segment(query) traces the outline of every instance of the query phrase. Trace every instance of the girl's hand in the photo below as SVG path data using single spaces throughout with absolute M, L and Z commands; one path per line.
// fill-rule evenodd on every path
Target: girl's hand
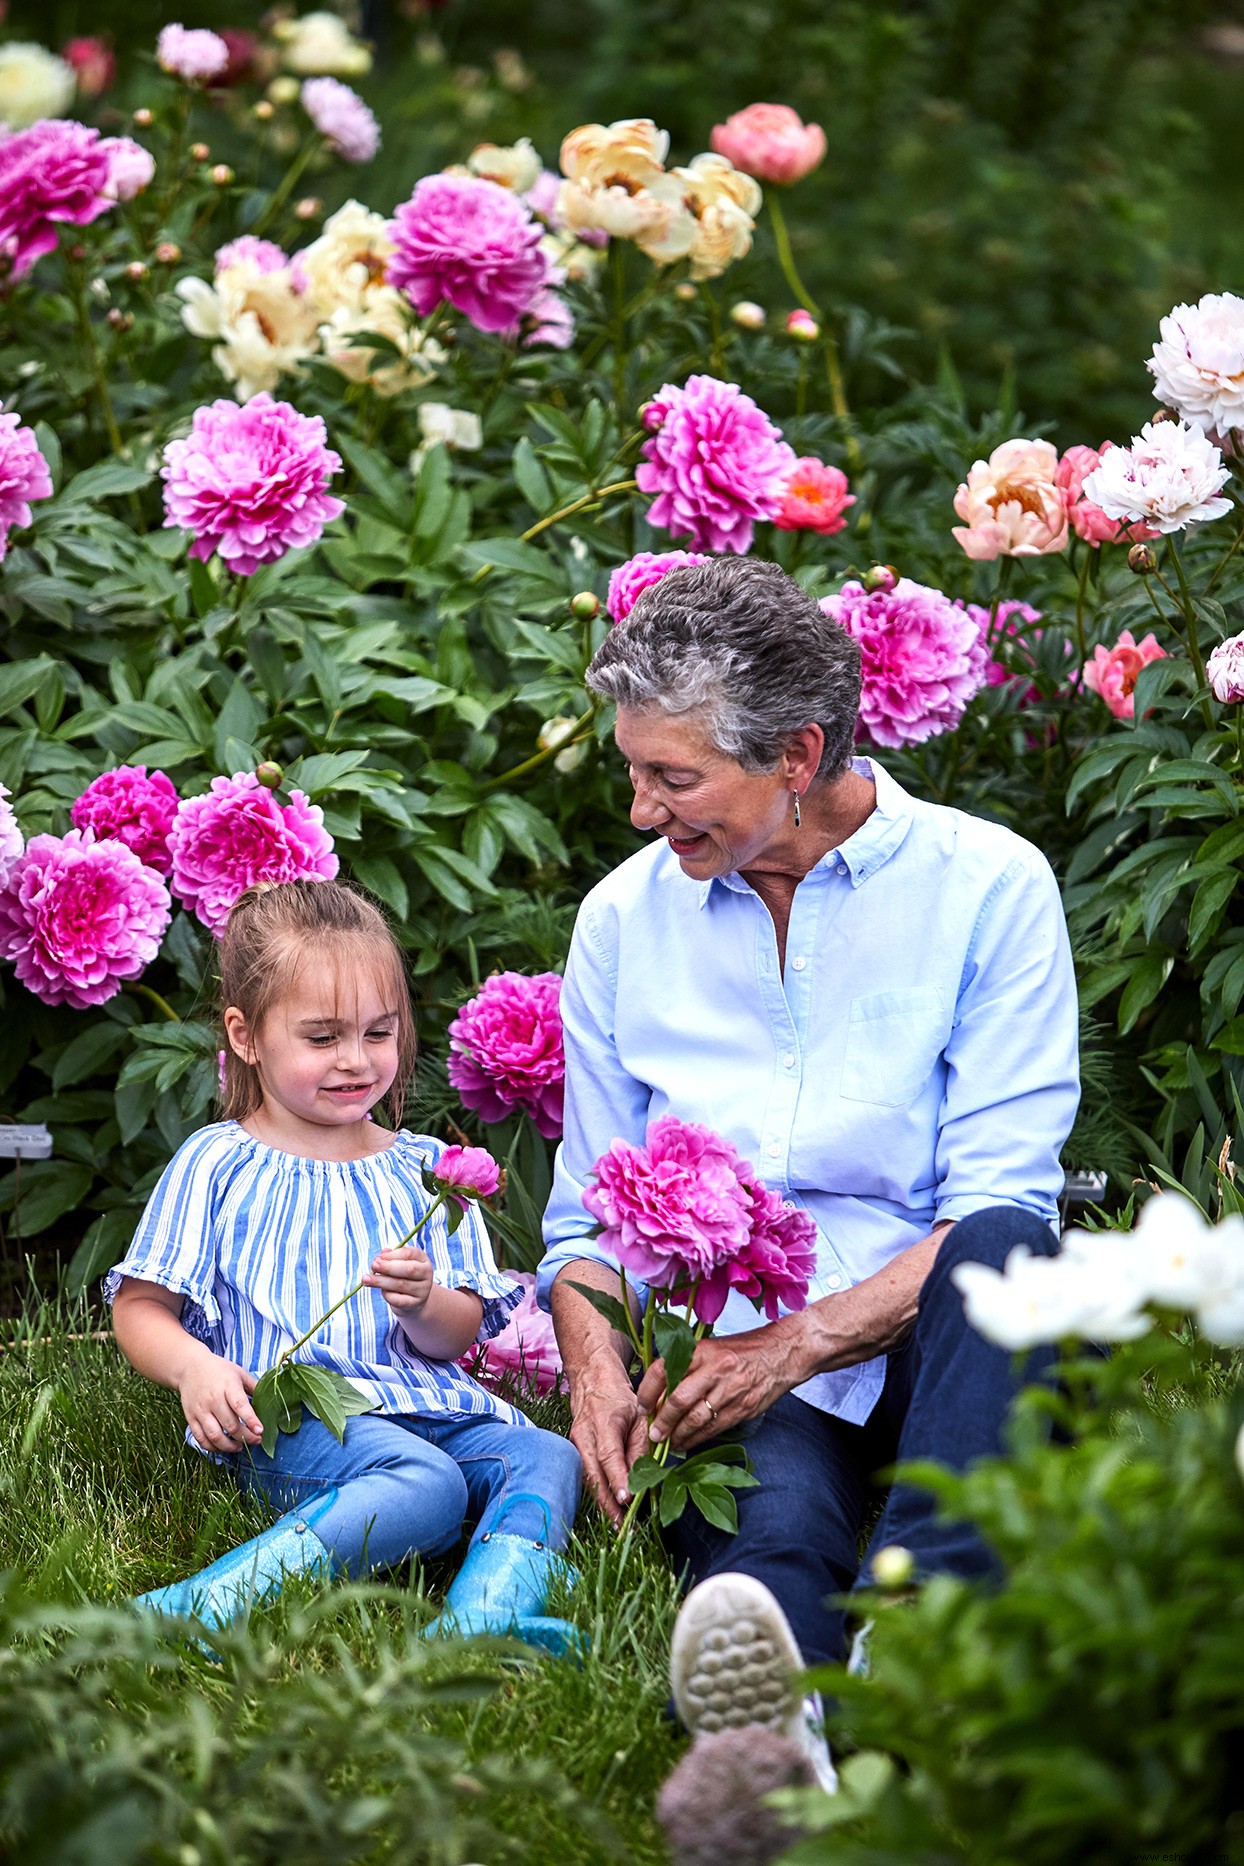
M 200 1445 L 222 1453 L 236 1453 L 245 1446 L 257 1444 L 262 1440 L 263 1426 L 250 1404 L 249 1397 L 257 1384 L 257 1377 L 225 1358 L 206 1350 L 203 1356 L 196 1356 L 180 1380 L 178 1387 L 186 1421 L 195 1439 Z
M 390 1307 L 405 1320 L 410 1320 L 425 1308 L 434 1285 L 433 1265 L 427 1254 L 416 1245 L 410 1244 L 400 1248 L 381 1251 L 373 1261 L 371 1274 L 361 1279 L 366 1287 L 379 1289 Z

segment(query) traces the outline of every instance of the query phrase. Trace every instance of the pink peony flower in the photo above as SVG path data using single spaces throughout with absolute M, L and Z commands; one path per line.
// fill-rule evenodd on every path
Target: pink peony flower
M 1110 518 L 1100 507 L 1084 497 L 1082 490 L 1085 478 L 1096 469 L 1105 453 L 1114 445 L 1106 440 L 1099 449 L 1084 445 L 1071 446 L 1060 458 L 1054 478 L 1063 491 L 1071 525 L 1079 537 L 1096 548 L 1107 542 L 1141 542 L 1159 535 L 1154 529 L 1139 523 L 1129 525 Z
M 24 425 L 16 413 L 0 413 L 0 562 L 6 555 L 10 529 L 28 527 L 32 521 L 31 502 L 49 498 L 53 491 L 50 473 L 32 430 Z
M 990 643 L 991 610 L 989 606 L 966 603 L 956 598 L 956 607 L 962 608 L 978 628 L 978 643 L 973 652 L 973 665 L 979 676 L 981 685 L 994 687 L 1023 679 L 1003 663 L 992 657 Z M 992 632 L 995 644 L 1004 636 L 1020 652 L 1021 658 L 1030 661 L 1025 634 L 1031 628 L 1033 641 L 1039 639 L 1040 631 L 1034 626 L 1042 620 L 1042 613 L 1022 601 L 1012 600 L 998 604 Z M 1040 699 L 1039 689 L 1029 683 L 1019 697 L 1021 706 Z
M 450 1146 L 445 1149 L 430 1172 L 438 1187 L 462 1204 L 469 1198 L 488 1198 L 497 1191 L 501 1180 L 501 1171 L 495 1159 L 486 1149 L 475 1147 Z
M 190 83 L 208 83 L 226 72 L 230 56 L 228 43 L 216 33 L 206 29 L 187 29 L 179 23 L 165 25 L 158 36 L 156 52 L 157 61 L 163 70 Z
M 545 1394 L 560 1387 L 563 1365 L 550 1316 L 537 1305 L 533 1273 L 506 1271 L 508 1278 L 526 1291 L 501 1332 L 490 1340 L 472 1347 L 459 1363 L 489 1387 Z
M 1012 439 L 995 448 L 988 461 L 976 461 L 954 497 L 954 511 L 967 523 L 952 528 L 952 534 L 970 559 L 991 561 L 1001 555 L 1049 554 L 1065 549 L 1068 541 L 1068 519 L 1063 491 L 1054 478 L 1059 458 L 1052 444 L 1044 440 Z
M 61 224 L 87 225 L 115 204 L 109 192 L 112 178 L 109 147 L 97 130 L 69 120 L 51 119 L 38 122 L 22 132 L 0 138 L 0 252 L 10 260 L 12 277 L 20 278 L 44 255 L 56 248 Z
M 1152 631 L 1137 644 L 1129 630 L 1124 630 L 1112 650 L 1098 644 L 1093 659 L 1084 666 L 1083 675 L 1086 686 L 1102 698 L 1116 718 L 1134 718 L 1134 690 L 1136 679 L 1142 667 L 1159 658 L 1165 658 L 1167 651 L 1160 647 Z
M 167 877 L 172 867 L 167 840 L 179 803 L 178 794 L 170 779 L 160 770 L 148 775 L 146 766 L 122 766 L 99 775 L 82 793 L 71 807 L 71 820 L 78 829 L 92 829 L 99 838 L 115 838 L 133 851 L 143 863 Z
M 438 174 L 423 178 L 387 228 L 396 249 L 388 264 L 387 281 L 404 292 L 420 316 L 428 315 L 446 300 L 483 331 L 505 332 L 531 311 L 548 281 L 549 261 L 540 246 L 543 229 L 523 202 L 500 185 L 476 177 Z
M 61 56 L 75 73 L 79 95 L 92 98 L 100 95 L 113 84 L 116 74 L 116 57 L 111 45 L 106 39 L 96 35 L 72 37 L 62 48 Z
M 332 879 L 339 869 L 331 835 L 323 828 L 323 811 L 298 790 L 291 793 L 291 803 L 282 806 L 251 772 L 215 777 L 207 794 L 181 801 L 169 835 L 173 893 L 215 936 L 220 938 L 234 904 L 248 888 L 260 882 L 278 883 L 298 879 Z
M 694 547 L 714 552 L 745 553 L 751 546 L 755 521 L 773 519 L 781 509 L 796 456 L 761 409 L 735 384 L 704 375 L 691 376 L 683 388 L 665 384 L 644 411 L 644 420 L 653 437 L 644 446 L 645 461 L 636 468 L 636 481 L 643 492 L 656 495 L 648 514 L 649 523 L 678 536 L 688 536 Z
M 724 123 L 713 127 L 710 140 L 713 151 L 728 158 L 737 168 L 763 182 L 781 185 L 795 183 L 817 167 L 824 158 L 828 141 L 820 125 L 804 124 L 798 113 L 787 105 L 757 103 L 731 115 Z
M 365 163 L 374 157 L 380 145 L 380 127 L 372 111 L 350 87 L 329 75 L 309 79 L 302 84 L 301 101 L 314 126 L 342 158 L 353 163 Z
M 596 1183 L 583 1193 L 583 1205 L 602 1227 L 601 1240 L 621 1266 L 651 1286 L 685 1294 L 748 1246 L 751 1199 L 741 1179 L 746 1168 L 733 1147 L 710 1129 L 666 1115 L 648 1127 L 646 1146 L 615 1140 L 591 1170 Z
M 290 261 L 281 247 L 274 242 L 254 235 L 244 234 L 218 249 L 214 259 L 214 272 L 216 276 L 243 261 L 252 263 L 262 275 L 282 271 Z
M 240 575 L 250 575 L 262 564 L 281 559 L 288 550 L 315 544 L 327 524 L 346 508 L 325 490 L 342 459 L 326 446 L 325 423 L 261 392 L 243 405 L 223 399 L 195 410 L 190 436 L 170 441 L 164 453 L 166 527 L 180 527 L 194 534 L 190 554 L 206 562 L 217 550 L 228 568 Z
M 1244 700 L 1244 633 L 1226 640 L 1216 646 L 1208 658 L 1206 665 L 1209 686 L 1216 699 L 1225 704 L 1237 704 Z
M 24 851 L 24 839 L 12 806 L 8 801 L 10 793 L 4 785 L 0 783 L 0 889 L 4 888 L 15 864 Z
M 637 554 L 614 570 L 611 574 L 606 602 L 607 611 L 615 624 L 622 622 L 630 612 L 641 593 L 658 582 L 670 571 L 679 567 L 702 564 L 710 561 L 703 554 L 680 551 L 653 553 L 644 551 Z
M 529 1114 L 544 1138 L 558 1138 L 562 1132 L 564 1059 L 559 1001 L 562 979 L 553 973 L 530 976 L 509 971 L 487 978 L 478 994 L 464 1005 L 449 1027 L 448 1077 L 464 1103 L 487 1123 L 498 1122 L 518 1108 Z
M 796 460 L 786 484 L 781 507 L 774 520 L 776 527 L 783 530 L 811 530 L 823 535 L 831 535 L 844 529 L 847 523 L 844 510 L 857 500 L 849 493 L 847 476 L 838 468 L 811 457 L 804 457 Z
M 523 348 L 543 346 L 563 350 L 570 348 L 574 341 L 575 333 L 574 318 L 569 306 L 559 292 L 550 285 L 538 294 L 529 311 L 520 322 Z
M 108 157 L 109 170 L 106 191 L 113 199 L 123 202 L 131 201 L 150 184 L 155 174 L 155 161 L 150 152 L 130 137 L 108 138 L 102 145 Z
M 901 577 L 891 591 L 865 592 L 860 582 L 847 582 L 839 594 L 822 599 L 821 610 L 841 623 L 860 645 L 862 681 L 859 733 L 879 745 L 895 748 L 920 743 L 956 727 L 985 678 L 985 657 L 980 651 L 980 633 L 977 623 L 939 591 Z
M 0 899 L 0 956 L 13 961 L 19 981 L 46 1004 L 87 1008 L 112 999 L 126 980 L 137 978 L 156 955 L 170 917 L 169 892 L 162 879 L 120 841 L 96 839 L 92 830 L 71 829 L 64 837 L 36 835 L 12 868 Z
M 788 1203 L 754 1176 L 748 1163 L 744 1163 L 743 1185 L 751 1200 L 748 1243 L 743 1251 L 702 1280 L 693 1305 L 697 1318 L 712 1325 L 718 1318 L 731 1291 L 737 1290 L 764 1311 L 770 1321 L 776 1320 L 781 1310 L 798 1311 L 806 1307 L 809 1282 L 817 1264 L 816 1223 L 806 1210 Z

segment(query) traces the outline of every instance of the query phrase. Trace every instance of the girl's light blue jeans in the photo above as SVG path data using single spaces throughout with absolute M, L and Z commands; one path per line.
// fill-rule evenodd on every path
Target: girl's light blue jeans
M 398 1564 L 414 1555 L 442 1553 L 457 1544 L 468 1518 L 476 1522 L 473 1541 L 494 1527 L 561 1551 L 569 1537 L 581 1486 L 581 1464 L 576 1448 L 558 1434 L 489 1417 L 366 1414 L 349 1418 L 341 1445 L 321 1422 L 307 1414 L 298 1432 L 280 1436 L 271 1458 L 258 1445 L 236 1455 L 237 1476 L 244 1489 L 260 1494 L 283 1513 L 319 1491 L 336 1487 L 338 1499 L 315 1523 L 316 1533 L 339 1565 L 355 1577 Z

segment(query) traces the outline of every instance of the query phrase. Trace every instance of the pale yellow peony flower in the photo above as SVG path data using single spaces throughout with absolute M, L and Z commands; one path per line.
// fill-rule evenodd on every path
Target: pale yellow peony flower
M 626 119 L 607 125 L 582 125 L 564 139 L 559 157 L 566 179 L 558 196 L 557 214 L 571 232 L 598 231 L 655 245 L 678 244 L 681 236 L 674 231 L 682 209 L 681 192 L 665 173 L 663 166 L 669 139 L 650 119 Z M 685 250 L 690 243 L 691 229 L 687 228 Z
M 987 461 L 976 461 L 955 495 L 954 510 L 966 523 L 952 528 L 952 533 L 970 559 L 991 561 L 1001 555 L 1051 554 L 1067 548 L 1068 522 L 1065 498 L 1054 478 L 1059 456 L 1050 441 L 1016 438 L 997 446 Z
M 77 79 L 74 70 L 67 62 L 36 43 L 17 41 L 0 46 L 0 122 L 13 131 L 23 130 L 41 119 L 62 117 L 70 108 L 76 93 Z
M 343 20 L 336 14 L 325 11 L 315 11 L 296 19 L 279 21 L 272 31 L 282 47 L 282 59 L 287 68 L 304 76 L 329 75 L 344 78 L 366 75 L 372 68 L 372 52 L 367 45 L 353 38 Z
M 659 130 L 651 119 L 621 119 L 609 125 L 591 124 L 581 126 L 565 137 L 560 150 L 560 168 L 569 181 L 587 188 L 622 186 L 629 192 L 648 186 L 663 174 L 669 143 L 668 133 Z
M 323 313 L 329 314 L 340 307 L 361 308 L 367 290 L 385 283 L 388 262 L 394 249 L 385 217 L 351 199 L 326 220 L 320 236 L 295 257 L 308 293 Z
M 722 156 L 707 153 L 697 156 L 688 167 L 677 167 L 670 172 L 682 185 L 684 205 L 696 224 L 688 251 L 693 278 L 707 279 L 719 276 L 733 262 L 750 251 L 755 222 L 762 200 L 760 185 Z
M 369 286 L 357 307 L 340 303 L 318 330 L 325 359 L 350 381 L 368 383 L 380 396 L 388 398 L 430 382 L 447 356 L 442 346 L 422 332 L 412 318 L 408 303 L 395 289 L 386 285 Z M 372 333 L 387 339 L 400 353 L 400 359 L 351 339 Z
M 310 295 L 296 291 L 288 267 L 264 273 L 252 260 L 242 260 L 220 272 L 213 285 L 194 277 L 179 281 L 176 292 L 184 300 L 183 323 L 195 336 L 218 340 L 212 356 L 225 378 L 234 384 L 238 401 L 246 401 L 259 392 L 274 389 L 282 375 L 292 373 L 317 349 L 319 313 Z
M 542 165 L 539 156 L 529 138 L 523 137 L 510 147 L 481 142 L 469 155 L 465 167 L 467 173 L 493 182 L 517 194 L 525 194 L 534 184 L 541 172 Z

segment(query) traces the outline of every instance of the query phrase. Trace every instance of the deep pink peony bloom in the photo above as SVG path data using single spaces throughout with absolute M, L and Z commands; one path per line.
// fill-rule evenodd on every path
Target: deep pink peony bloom
M 702 1281 L 693 1304 L 696 1317 L 710 1325 L 716 1322 L 730 1293 L 736 1290 L 763 1310 L 770 1321 L 776 1320 L 781 1310 L 796 1311 L 806 1308 L 809 1282 L 816 1266 L 816 1222 L 806 1210 L 788 1203 L 754 1176 L 745 1161 L 743 1183 L 751 1201 L 748 1242 L 744 1250 Z
M 703 564 L 709 561 L 703 554 L 680 551 L 653 553 L 644 551 L 639 553 L 615 569 L 611 574 L 606 602 L 607 611 L 615 624 L 622 622 L 629 613 L 642 592 L 661 580 L 669 571 L 683 566 Z
M 520 322 L 523 348 L 530 348 L 543 346 L 563 350 L 572 347 L 575 335 L 575 323 L 570 307 L 553 285 L 548 285 L 538 294 L 529 311 Z
M 326 493 L 327 484 L 342 465 L 340 457 L 326 446 L 325 423 L 261 392 L 243 405 L 223 399 L 196 409 L 190 436 L 169 442 L 164 454 L 166 526 L 182 527 L 194 535 L 190 554 L 206 562 L 217 550 L 229 569 L 240 575 L 251 575 L 261 564 L 281 559 L 289 549 L 314 545 L 328 523 L 345 510 L 344 503 Z
M 267 274 L 282 270 L 290 263 L 288 256 L 276 242 L 245 233 L 218 249 L 214 258 L 214 271 L 217 276 L 239 262 L 247 261 L 255 265 L 260 273 Z
M 10 793 L 4 785 L 0 783 L 0 890 L 4 887 L 15 864 L 24 851 L 24 839 L 11 804 L 8 800 Z
M 528 1113 L 545 1139 L 561 1136 L 565 1069 L 559 1003 L 561 978 L 552 973 L 530 976 L 508 971 L 486 979 L 479 993 L 464 1005 L 449 1027 L 448 1077 L 465 1105 L 489 1123 L 501 1121 L 517 1108 Z
M 538 1306 L 535 1293 L 536 1276 L 529 1272 L 505 1271 L 508 1278 L 525 1292 L 501 1333 L 483 1343 L 475 1344 L 458 1363 L 489 1387 L 544 1395 L 560 1387 L 563 1365 L 551 1317 Z
M 796 457 L 767 416 L 738 385 L 700 374 L 689 378 L 684 388 L 665 384 L 644 411 L 644 421 L 653 436 L 644 446 L 645 461 L 636 468 L 636 482 L 643 492 L 656 495 L 647 516 L 650 524 L 689 539 L 694 547 L 713 552 L 745 553 L 751 546 L 755 521 L 774 519 L 781 509 Z
M 120 841 L 97 839 L 91 830 L 72 829 L 63 837 L 36 835 L 12 869 L 0 898 L 0 956 L 13 961 L 18 980 L 45 1003 L 85 1008 L 104 1003 L 119 991 L 124 981 L 138 977 L 156 955 L 170 917 L 169 892 L 162 879 Z
M 178 793 L 168 776 L 158 769 L 149 775 L 145 766 L 121 766 L 97 776 L 72 805 L 71 818 L 75 828 L 92 829 L 99 838 L 114 838 L 129 847 L 147 866 L 168 877 L 173 865 L 168 846 L 169 833 L 179 804 Z
M 837 467 L 825 464 L 813 457 L 803 457 L 796 460 L 785 487 L 781 508 L 773 521 L 778 528 L 785 530 L 811 530 L 823 535 L 831 535 L 844 529 L 847 523 L 845 509 L 855 503 L 855 496 L 850 494 L 847 476 Z
M 80 96 L 92 98 L 98 96 L 111 86 L 116 77 L 116 60 L 114 51 L 108 40 L 97 35 L 73 37 L 62 47 L 61 55 L 74 71 Z
M 56 247 L 61 224 L 87 225 L 113 206 L 109 144 L 96 130 L 70 120 L 47 119 L 11 136 L 0 137 L 0 253 L 10 258 L 12 276 L 19 279 L 44 255 Z
M 847 582 L 839 594 L 822 599 L 821 609 L 842 624 L 860 645 L 862 680 L 859 733 L 877 745 L 895 748 L 918 743 L 957 727 L 970 700 L 984 683 L 986 658 L 981 652 L 978 624 L 940 591 L 901 577 L 891 592 L 879 590 L 868 595 L 859 582 Z
M 1128 524 L 1110 518 L 1101 507 L 1084 498 L 1082 491 L 1084 479 L 1097 468 L 1103 456 L 1115 444 L 1106 440 L 1099 449 L 1084 445 L 1073 445 L 1062 455 L 1055 471 L 1055 482 L 1063 491 L 1071 526 L 1080 538 L 1096 548 L 1107 542 L 1143 542 L 1160 535 L 1156 530 L 1140 522 Z
M 155 174 L 155 162 L 151 152 L 129 137 L 109 138 L 102 145 L 107 155 L 109 167 L 106 191 L 113 199 L 124 202 L 132 200 L 150 184 Z
M 261 42 L 257 34 L 244 28 L 222 27 L 218 35 L 225 43 L 228 55 L 227 66 L 217 81 L 220 85 L 230 86 L 254 80 L 261 81 L 264 74 L 261 58 Z
M 685 1297 L 696 1283 L 745 1250 L 749 1237 L 750 1198 L 741 1179 L 746 1168 L 733 1147 L 710 1129 L 666 1115 L 649 1127 L 644 1147 L 616 1139 L 591 1170 L 596 1183 L 583 1193 L 583 1205 L 602 1227 L 601 1242 L 623 1267 L 653 1287 L 669 1289 Z
M 23 425 L 16 413 L 0 413 L 0 562 L 6 556 L 10 528 L 29 526 L 32 521 L 31 502 L 51 497 L 53 487 L 47 464 L 38 446 L 33 430 Z
M 165 25 L 158 36 L 156 52 L 157 61 L 163 70 L 190 83 L 206 83 L 225 75 L 229 64 L 230 53 L 228 44 L 219 34 L 207 29 L 187 29 L 179 23 Z
M 181 801 L 169 837 L 173 894 L 217 937 L 221 936 L 233 906 L 246 889 L 258 883 L 333 878 L 339 869 L 332 838 L 323 826 L 323 811 L 298 790 L 291 793 L 291 802 L 285 806 L 248 771 L 231 777 L 217 776 L 206 794 Z
M 1009 645 L 1028 661 L 1027 642 L 1039 640 L 1042 613 L 1020 599 L 999 603 L 993 626 L 993 643 L 995 647 L 1005 636 Z M 989 688 L 1020 680 L 1024 677 L 992 657 L 989 639 L 991 612 L 990 606 L 966 603 L 956 598 L 956 607 L 962 608 L 978 628 L 978 643 L 973 652 L 973 664 L 979 673 L 981 683 Z M 1039 690 L 1029 683 L 1020 697 L 1024 705 L 1040 698 Z
M 469 1198 L 486 1198 L 492 1196 L 500 1185 L 501 1173 L 497 1162 L 486 1149 L 475 1147 L 450 1146 L 443 1151 L 431 1172 L 435 1182 L 460 1203 Z
M 1137 644 L 1129 630 L 1123 630 L 1114 648 L 1096 647 L 1093 658 L 1083 669 L 1085 685 L 1101 697 L 1115 717 L 1129 719 L 1134 717 L 1134 689 L 1137 677 L 1142 668 L 1154 660 L 1166 657 L 1167 651 L 1160 646 L 1152 631 Z
M 302 86 L 301 101 L 314 126 L 342 158 L 353 163 L 362 163 L 372 160 L 380 145 L 380 127 L 372 111 L 352 88 L 329 75 L 308 79 Z
M 798 113 L 789 106 L 757 103 L 731 115 L 724 124 L 714 125 L 710 140 L 713 151 L 731 161 L 735 167 L 763 182 L 774 184 L 792 184 L 816 168 L 825 156 L 828 141 L 820 125 L 804 124 Z
M 403 291 L 421 317 L 429 314 L 443 301 L 450 302 L 481 330 L 504 333 L 532 310 L 548 281 L 550 264 L 540 247 L 543 229 L 522 201 L 498 184 L 475 177 L 438 174 L 422 178 L 387 229 L 396 249 L 387 267 L 387 282 Z

